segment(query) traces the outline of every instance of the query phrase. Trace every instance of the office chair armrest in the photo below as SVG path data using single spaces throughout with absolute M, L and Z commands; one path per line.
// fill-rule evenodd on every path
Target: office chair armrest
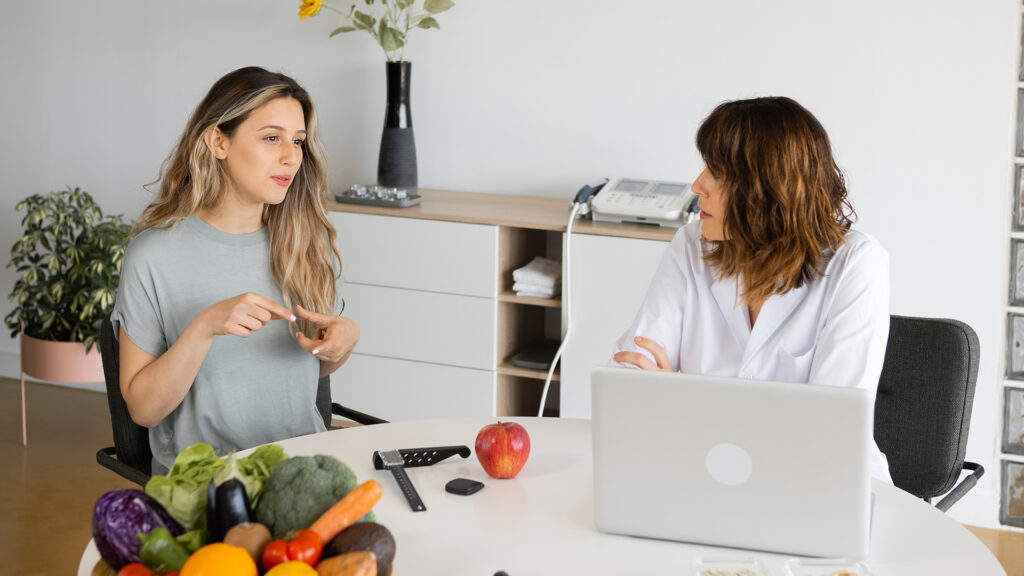
M 97 462 L 103 466 L 132 482 L 144 487 L 149 480 L 150 476 L 116 459 L 116 448 L 112 446 L 98 450 L 96 456 Z
M 954 504 L 958 501 L 971 489 L 976 485 L 978 481 L 984 474 L 984 469 L 981 465 L 971 462 L 965 461 L 963 464 L 963 470 L 969 470 L 973 472 L 966 477 L 957 485 L 940 501 L 934 506 L 945 513 Z
M 389 422 L 387 421 L 346 407 L 336 403 L 331 403 L 332 414 L 345 418 L 364 425 L 377 424 L 384 424 Z

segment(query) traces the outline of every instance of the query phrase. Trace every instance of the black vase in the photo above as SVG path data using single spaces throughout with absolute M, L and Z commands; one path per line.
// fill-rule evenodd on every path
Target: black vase
M 417 163 L 410 103 L 411 62 L 386 62 L 387 92 L 387 102 L 379 155 L 377 185 L 386 187 L 403 188 L 412 191 L 417 191 Z

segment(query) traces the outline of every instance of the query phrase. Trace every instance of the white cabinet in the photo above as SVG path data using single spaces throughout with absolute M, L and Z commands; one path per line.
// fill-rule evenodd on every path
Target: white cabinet
M 338 233 L 345 280 L 346 315 L 361 325 L 361 339 L 349 361 L 332 378 L 332 394 L 339 403 L 392 421 L 455 416 L 536 415 L 547 372 L 513 362 L 517 354 L 545 339 L 558 339 L 566 324 L 561 295 L 550 298 L 519 297 L 513 290 L 512 272 L 538 256 L 563 259 L 568 206 L 565 200 L 420 189 L 424 201 L 408 210 L 334 204 L 329 215 Z M 674 230 L 639 225 L 599 223 L 580 220 L 572 237 L 572 337 L 553 376 L 544 414 L 588 418 L 590 414 L 590 368 L 608 362 L 616 339 L 628 328 Z
M 344 273 L 345 315 L 360 324 L 361 339 L 349 361 L 332 376 L 333 399 L 351 408 L 391 420 L 403 420 L 460 416 L 494 416 L 496 400 L 498 226 L 341 212 L 333 212 L 329 215 L 338 233 Z
M 650 282 L 669 243 L 665 241 L 582 234 L 573 234 L 571 240 L 571 303 L 571 334 L 562 357 L 560 417 L 589 418 L 591 413 L 590 370 L 595 366 L 606 365 L 610 362 L 616 340 L 628 329 L 640 307 Z

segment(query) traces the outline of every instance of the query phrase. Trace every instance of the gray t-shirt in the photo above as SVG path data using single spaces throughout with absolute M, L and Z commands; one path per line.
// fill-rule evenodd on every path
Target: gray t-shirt
M 320 361 L 299 346 L 288 330 L 287 320 L 273 320 L 246 339 L 231 335 L 216 336 L 190 389 L 179 406 L 149 432 L 154 474 L 165 474 L 180 451 L 200 441 L 210 444 L 219 455 L 287 438 L 326 430 L 315 404 Z M 187 326 L 205 307 L 250 291 L 283 304 L 282 293 L 274 281 L 270 268 L 267 229 L 240 235 L 221 232 L 193 215 L 168 230 L 147 230 L 133 239 L 125 254 L 117 297 L 111 318 L 117 335 L 121 326 L 134 345 L 158 357 L 177 341 Z

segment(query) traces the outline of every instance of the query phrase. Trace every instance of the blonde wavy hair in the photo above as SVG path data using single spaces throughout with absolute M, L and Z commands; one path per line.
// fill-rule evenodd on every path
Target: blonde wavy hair
M 848 199 L 844 176 L 834 159 L 828 134 L 813 114 L 792 99 L 781 97 L 765 97 L 721 103 L 702 123 L 696 137 L 697 147 L 709 171 L 723 185 L 726 208 L 723 218 L 725 241 L 704 241 L 708 249 L 704 258 L 717 269 L 719 278 L 739 276 L 743 285 L 742 298 L 745 304 L 762 302 L 772 295 L 786 293 L 823 274 L 832 255 L 842 243 L 856 216 Z
M 306 133 L 302 161 L 283 202 L 264 206 L 263 223 L 268 230 L 271 270 L 276 283 L 281 290 L 285 306 L 292 309 L 295 303 L 318 313 L 333 314 L 336 301 L 336 280 L 340 277 L 341 257 L 336 244 L 336 231 L 328 219 L 324 199 L 327 189 L 326 153 L 318 134 L 316 113 L 310 96 L 297 82 L 287 76 L 257 67 L 245 67 L 226 74 L 215 83 L 194 111 L 177 145 L 162 165 L 158 181 L 160 186 L 157 198 L 146 208 L 133 230 L 133 236 L 149 228 L 166 230 L 200 210 L 216 207 L 230 180 L 224 167 L 205 143 L 204 134 L 216 127 L 229 138 L 254 110 L 277 98 L 292 98 L 299 102 L 304 112 Z M 300 318 L 299 329 L 312 339 L 317 326 Z M 332 256 L 339 262 L 337 276 L 332 263 Z

